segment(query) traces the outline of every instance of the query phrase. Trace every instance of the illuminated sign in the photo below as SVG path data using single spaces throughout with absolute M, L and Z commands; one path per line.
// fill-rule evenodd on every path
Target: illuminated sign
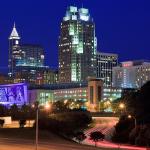
M 11 106 L 11 105 L 15 104 L 18 105 L 22 105 L 27 103 L 27 85 L 23 83 L 19 83 L 21 84 L 12 84 L 4 85 L 0 85 L 0 104 L 7 105 Z
M 122 64 L 122 67 L 129 67 L 133 66 L 133 62 L 129 62 L 131 61 L 127 62 L 123 62 Z

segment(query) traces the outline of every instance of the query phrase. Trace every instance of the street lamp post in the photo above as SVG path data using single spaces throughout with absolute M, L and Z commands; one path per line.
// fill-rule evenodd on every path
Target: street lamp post
M 35 103 L 36 113 L 36 141 L 35 142 L 36 146 L 35 150 L 38 150 L 38 129 L 39 131 L 38 127 L 39 129 L 38 125 L 39 111 L 39 103 L 37 102 Z
M 125 107 L 126 107 L 124 103 L 120 103 L 119 106 L 119 107 L 121 111 L 122 114 L 124 110 L 125 113 Z

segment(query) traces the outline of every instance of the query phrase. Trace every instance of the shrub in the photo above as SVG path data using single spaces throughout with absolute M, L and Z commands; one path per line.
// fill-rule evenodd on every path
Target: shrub
M 96 143 L 100 140 L 104 140 L 105 136 L 104 134 L 103 134 L 99 131 L 94 131 L 96 132 L 91 132 L 90 135 L 90 139 L 94 141 L 95 143 L 95 147 L 96 145 Z
M 59 113 L 51 115 L 50 118 L 40 118 L 39 121 L 39 128 L 42 129 L 47 129 L 58 134 L 67 135 L 65 136 L 73 137 L 74 135 L 74 133 L 87 127 L 89 123 L 91 123 L 92 120 L 90 115 L 88 113 L 84 112 L 67 112 L 63 113 Z
M 0 127 L 3 127 L 4 123 L 5 123 L 4 119 L 0 119 Z
M 26 120 L 24 119 L 23 119 L 19 120 L 19 122 L 20 128 L 24 128 L 24 127 L 26 124 Z
M 85 134 L 83 133 L 85 132 L 80 131 L 75 134 L 76 141 L 77 139 L 80 144 L 81 142 L 82 141 L 86 139 L 86 138 Z

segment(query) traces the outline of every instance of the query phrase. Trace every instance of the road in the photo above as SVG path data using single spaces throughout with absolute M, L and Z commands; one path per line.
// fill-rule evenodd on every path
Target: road
M 38 150 L 101 150 L 103 149 L 99 149 L 94 147 L 83 145 L 78 144 L 73 142 L 62 139 L 60 139 L 57 141 L 58 140 L 54 141 L 55 140 L 49 141 L 43 141 L 39 142 L 39 145 Z M 0 138 L 0 150 L 35 150 L 35 148 L 34 141 L 32 140 L 14 139 L 4 138 Z
M 10 128 L 6 129 L 1 128 L 0 131 L 0 150 L 35 150 L 35 130 L 29 128 L 19 129 L 16 128 L 12 129 Z M 57 135 L 52 133 L 45 130 L 39 130 L 39 146 L 38 150 L 96 150 L 98 149 L 91 146 L 83 145 L 81 145 L 72 141 L 67 140 Z
M 86 139 L 83 143 L 87 145 L 95 145 L 95 143 L 91 140 L 89 136 L 91 132 L 98 131 L 103 132 L 101 133 L 105 134 L 105 139 L 106 140 L 102 141 L 97 142 L 97 146 L 100 147 L 119 149 L 134 150 L 146 150 L 146 148 L 144 147 L 139 147 L 135 146 L 127 145 L 112 143 L 110 139 L 111 139 L 112 132 L 114 131 L 114 127 L 118 120 L 118 118 L 114 117 L 97 117 L 93 118 L 95 119 L 95 127 L 92 128 L 86 131 L 85 132 L 87 138 Z

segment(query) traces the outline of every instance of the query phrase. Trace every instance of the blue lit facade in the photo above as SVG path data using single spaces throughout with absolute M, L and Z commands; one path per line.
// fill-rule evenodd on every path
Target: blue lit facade
M 25 104 L 28 104 L 27 91 L 27 85 L 23 83 L 18 83 L 20 84 L 14 84 L 0 85 L 0 104 L 4 105 L 8 107 L 9 107 L 14 104 L 19 105 L 17 106 L 21 106 Z

